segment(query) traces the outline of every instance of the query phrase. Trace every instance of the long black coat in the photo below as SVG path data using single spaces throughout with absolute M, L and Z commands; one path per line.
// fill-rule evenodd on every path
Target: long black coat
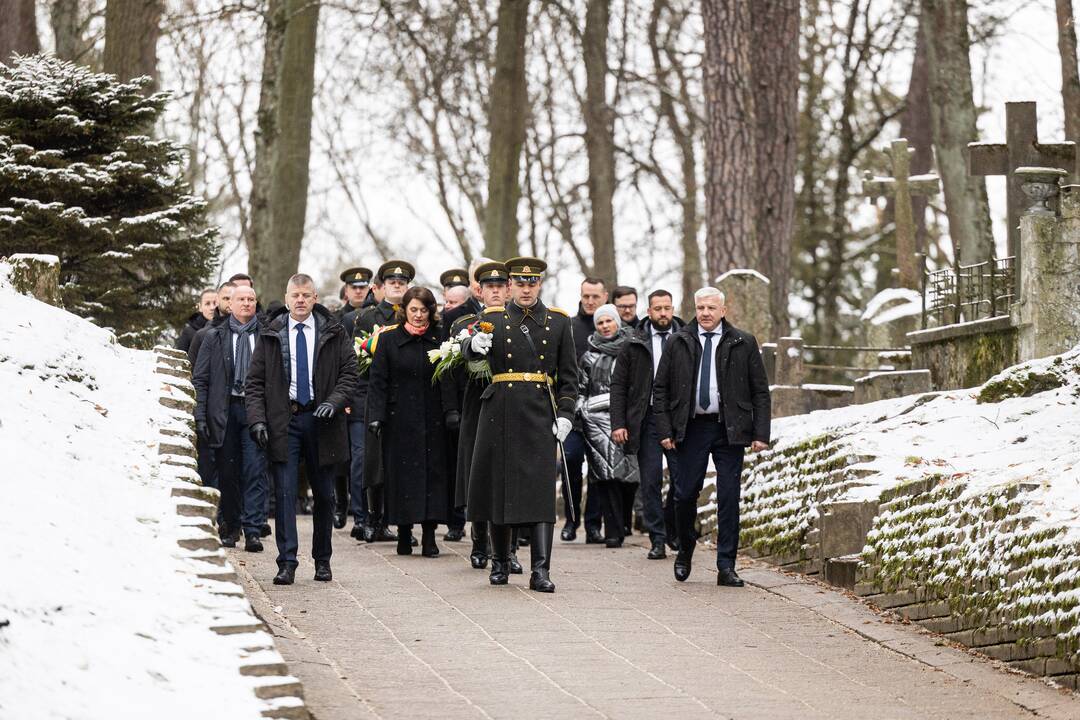
M 442 381 L 444 409 L 448 411 L 453 410 L 460 413 L 460 425 L 457 436 L 454 501 L 455 508 L 468 505 L 469 478 L 481 407 L 481 395 L 490 383 L 482 379 L 473 379 L 464 365 L 460 365 L 451 372 L 444 376 Z M 477 314 L 467 314 L 459 317 L 445 335 L 447 337 L 456 337 L 460 332 L 478 319 Z
M 721 407 L 724 417 L 728 442 L 735 445 L 748 445 L 753 441 L 770 442 L 771 404 L 768 380 L 755 336 L 738 329 L 724 320 L 722 324 L 722 337 L 716 349 L 716 358 Z M 672 438 L 677 443 L 684 439 L 687 423 L 693 414 L 696 402 L 698 365 L 702 349 L 698 337 L 698 324 L 696 319 L 669 339 L 654 380 L 654 412 L 659 438 Z
M 423 336 L 413 336 L 401 325 L 383 332 L 379 338 L 369 375 L 367 422 L 381 422 L 383 430 L 377 444 L 381 445 L 386 505 L 387 524 L 401 525 L 430 521 L 445 522 L 449 516 L 453 491 L 448 431 L 445 424 L 441 388 L 431 382 L 434 366 L 428 359 L 428 350 L 438 349 L 440 332 L 437 326 L 431 326 Z
M 324 306 L 316 304 L 313 311 L 316 321 L 313 379 L 313 400 L 317 405 L 328 401 L 337 409 L 332 419 L 318 421 L 319 465 L 324 466 L 348 460 L 350 450 L 345 411 L 358 379 L 357 364 L 351 341 L 345 334 L 342 326 Z M 265 422 L 269 432 L 268 458 L 275 463 L 287 461 L 288 431 L 291 414 L 289 394 L 290 380 L 290 351 L 288 339 L 288 310 L 283 308 L 272 316 L 256 342 L 245 386 L 247 419 L 250 424 Z
M 209 431 L 208 445 L 219 449 L 224 443 L 234 373 L 233 338 L 230 326 L 227 322 L 207 330 L 192 376 L 192 382 L 196 392 L 195 420 L 206 423 Z M 265 322 L 260 322 L 255 338 L 265 327 Z
M 194 333 L 191 342 L 186 351 L 188 355 L 192 368 L 195 366 L 200 348 L 203 343 L 208 332 L 214 328 L 219 326 L 223 323 L 227 322 L 230 316 L 222 313 L 215 309 L 215 317 Z
M 653 387 L 654 364 L 653 359 L 651 323 L 643 318 L 633 336 L 620 353 L 614 368 L 611 384 L 611 420 L 613 429 L 623 428 L 628 430 L 628 439 L 624 446 L 627 453 L 635 453 L 639 449 L 644 419 L 649 410 Z M 682 327 L 681 321 L 674 320 L 668 340 Z
M 488 521 L 498 524 L 532 524 L 555 521 L 555 487 L 557 475 L 557 443 L 552 431 L 554 414 L 548 388 L 541 382 L 496 382 L 482 392 L 480 413 L 469 478 L 468 519 L 475 521 Z M 569 317 L 562 310 L 546 307 L 539 301 L 527 313 L 515 305 L 487 308 L 480 318 L 494 325 L 492 347 L 487 357 L 493 374 L 517 372 L 546 372 L 554 382 L 553 390 L 559 416 L 571 420 L 574 415 L 577 392 L 577 364 Z M 522 324 L 528 328 L 535 347 L 533 352 L 521 328 Z M 468 348 L 465 357 L 473 359 L 483 358 Z

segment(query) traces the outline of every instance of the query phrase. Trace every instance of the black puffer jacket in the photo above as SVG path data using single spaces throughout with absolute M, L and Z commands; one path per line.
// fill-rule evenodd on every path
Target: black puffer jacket
M 181 332 L 176 342 L 175 348 L 187 353 L 189 349 L 196 333 L 206 325 L 208 321 L 201 312 L 197 312 L 191 315 Z

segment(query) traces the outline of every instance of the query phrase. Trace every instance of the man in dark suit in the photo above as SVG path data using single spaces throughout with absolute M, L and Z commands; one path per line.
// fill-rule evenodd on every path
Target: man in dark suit
M 267 486 L 265 455 L 249 435 L 245 405 L 244 386 L 260 324 L 256 314 L 256 297 L 253 289 L 245 286 L 235 288 L 228 320 L 211 329 L 203 342 L 192 379 L 196 392 L 195 420 L 198 436 L 214 451 L 221 495 L 221 517 L 219 532 L 224 547 L 235 547 L 242 529 L 245 539 L 245 551 L 262 552 L 261 529 L 265 521 Z
M 289 279 L 286 291 L 286 307 L 272 317 L 256 343 L 245 387 L 247 413 L 252 437 L 267 452 L 275 478 L 276 509 L 275 514 L 278 570 L 273 584 L 291 585 L 294 581 L 299 543 L 296 525 L 296 499 L 300 461 L 303 457 L 314 498 L 312 554 L 315 562 L 315 581 L 332 580 L 330 564 L 333 515 L 333 467 L 350 457 L 345 411 L 358 380 L 356 354 L 341 324 L 319 303 L 312 278 L 300 273 Z
M 649 294 L 648 318 L 640 323 L 637 331 L 621 352 L 615 364 L 611 385 L 612 438 L 616 443 L 623 444 L 628 452 L 637 452 L 641 480 L 640 491 L 645 529 L 649 533 L 651 544 L 648 559 L 666 558 L 665 543 L 675 545 L 673 489 L 677 470 L 676 452 L 662 448 L 657 434 L 653 405 L 653 380 L 668 341 L 683 325 L 675 318 L 672 297 L 668 291 L 660 289 Z M 668 464 L 670 485 L 666 504 L 662 502 L 663 462 L 665 457 Z
M 674 565 L 675 580 L 684 581 L 689 577 L 696 542 L 693 534 L 698 502 L 710 456 L 716 468 L 717 550 L 718 585 L 740 587 L 744 584 L 735 571 L 739 529 L 740 480 L 744 453 L 747 445 L 755 452 L 769 447 L 771 410 L 768 381 L 756 338 L 725 321 L 725 297 L 717 288 L 707 287 L 695 292 L 696 319 L 671 338 L 661 359 L 653 385 L 655 417 L 662 447 L 677 452 L 678 473 L 675 479 L 676 524 L 680 547 Z

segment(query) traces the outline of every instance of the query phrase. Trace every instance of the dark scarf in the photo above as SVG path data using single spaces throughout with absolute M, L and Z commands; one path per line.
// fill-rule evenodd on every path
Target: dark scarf
M 609 338 L 602 337 L 599 332 L 595 332 L 589 337 L 588 342 L 589 347 L 603 354 L 613 356 L 617 355 L 625 343 L 630 339 L 633 329 L 625 326 L 619 329 L 616 334 Z
M 251 344 L 248 338 L 249 334 L 253 335 L 258 329 L 258 317 L 254 316 L 246 323 L 241 323 L 234 317 L 230 315 L 229 320 L 230 331 L 238 336 L 236 343 L 234 366 L 234 376 L 232 394 L 237 395 L 243 395 L 246 378 L 250 364 L 251 356 Z

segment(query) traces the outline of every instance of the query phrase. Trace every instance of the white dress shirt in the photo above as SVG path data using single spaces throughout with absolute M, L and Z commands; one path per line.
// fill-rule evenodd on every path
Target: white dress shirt
M 315 338 L 315 317 L 311 315 L 301 323 L 297 321 L 290 315 L 288 320 L 289 330 L 290 365 L 290 383 L 289 394 L 290 400 L 296 401 L 297 385 L 296 381 L 297 375 L 296 350 L 297 326 L 301 324 L 305 326 L 304 332 L 307 350 L 308 387 L 310 391 L 311 399 L 314 400 L 313 372 L 314 366 Z
M 717 352 L 722 335 L 721 334 L 722 325 L 718 325 L 713 331 L 706 331 L 699 324 L 698 329 L 698 338 L 703 351 L 706 343 L 705 332 L 712 332 L 712 361 L 710 365 L 709 390 L 710 404 L 704 408 L 699 404 L 698 398 L 700 391 L 699 384 L 701 372 L 700 362 L 704 360 L 704 351 L 696 369 L 695 384 L 695 414 L 718 414 L 720 410 L 719 401 L 719 390 L 717 368 L 718 361 Z
M 670 325 L 668 330 L 664 331 L 659 330 L 650 324 L 650 330 L 651 346 L 653 365 L 653 374 L 654 379 L 662 356 L 660 332 L 666 332 L 667 336 L 665 340 L 665 346 L 667 341 L 671 340 L 673 334 Z

